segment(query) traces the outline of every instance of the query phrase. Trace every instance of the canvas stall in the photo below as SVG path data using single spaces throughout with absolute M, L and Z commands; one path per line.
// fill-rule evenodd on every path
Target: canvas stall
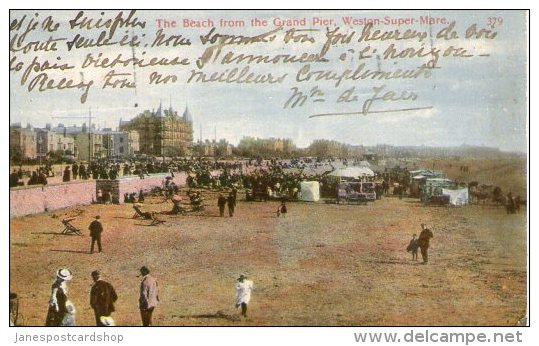
M 344 168 L 338 169 L 329 174 L 329 176 L 337 177 L 342 180 L 351 179 L 358 179 L 374 177 L 375 175 L 371 169 L 367 167 L 348 167 Z
M 429 203 L 433 197 L 437 198 L 439 196 L 443 195 L 442 189 L 454 189 L 456 186 L 454 182 L 449 179 L 443 178 L 429 178 L 431 179 L 426 179 L 425 183 L 421 190 L 421 200 L 425 203 Z
M 300 185 L 300 200 L 303 201 L 315 202 L 320 200 L 320 186 L 319 182 L 315 181 L 303 181 Z
M 468 188 L 454 189 L 449 189 L 443 188 L 442 190 L 442 194 L 445 195 L 449 196 L 449 204 L 457 206 L 467 205 L 469 200 L 469 197 Z

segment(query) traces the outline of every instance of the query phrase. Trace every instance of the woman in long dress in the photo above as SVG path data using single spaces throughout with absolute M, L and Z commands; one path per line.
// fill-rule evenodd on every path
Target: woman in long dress
M 75 309 L 73 304 L 68 300 L 68 291 L 67 282 L 72 279 L 72 274 L 70 270 L 65 268 L 57 271 L 56 275 L 56 279 L 53 283 L 51 289 L 51 294 L 46 322 L 46 326 L 76 326 L 75 317 Z

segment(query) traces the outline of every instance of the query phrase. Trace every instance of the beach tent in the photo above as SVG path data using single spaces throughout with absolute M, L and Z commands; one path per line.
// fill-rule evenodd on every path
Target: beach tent
M 367 161 L 361 161 L 356 164 L 356 165 L 360 167 L 372 168 L 371 167 L 371 166 L 369 162 Z
M 430 178 L 435 178 L 442 177 L 444 173 L 425 169 L 409 171 L 410 177 L 410 196 L 415 197 L 420 197 L 420 191 L 423 186 L 425 186 L 426 180 Z
M 319 201 L 320 197 L 320 186 L 319 182 L 315 181 L 304 181 L 300 183 L 300 200 L 303 201 L 307 201 L 314 202 Z
M 441 189 L 453 189 L 457 186 L 454 182 L 449 179 L 443 178 L 427 178 L 424 185 L 422 186 L 421 195 L 421 199 L 424 203 L 428 203 L 433 196 L 439 196 L 443 194 Z
M 370 168 L 366 167 L 346 167 L 348 168 L 344 168 L 338 169 L 330 173 L 329 176 L 333 176 L 341 178 L 355 178 L 368 177 L 372 177 L 375 175 L 374 173 Z
M 449 197 L 449 203 L 452 205 L 458 206 L 467 205 L 469 200 L 468 188 L 456 189 L 449 189 L 443 188 L 442 190 L 442 194 L 444 195 L 448 195 Z
M 303 174 L 306 176 L 311 176 L 322 175 L 333 170 L 331 166 L 327 165 L 322 165 L 324 166 L 311 166 L 307 167 L 303 170 Z
M 435 178 L 442 177 L 444 173 L 440 172 L 426 169 L 421 169 L 419 170 L 415 170 L 409 171 L 410 175 L 410 177 L 420 179 L 425 177 L 430 178 Z

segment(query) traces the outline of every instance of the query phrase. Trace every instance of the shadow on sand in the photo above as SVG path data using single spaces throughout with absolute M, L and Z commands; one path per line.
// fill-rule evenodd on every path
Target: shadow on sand
M 73 253 L 90 254 L 92 254 L 88 251 L 72 250 L 56 249 L 52 249 L 49 251 L 58 252 Z
M 154 227 L 160 225 L 165 225 L 166 223 L 166 221 L 160 221 L 156 223 L 144 224 L 138 223 L 133 225 L 137 226 Z
M 32 232 L 29 234 L 33 234 L 50 235 L 62 235 L 69 236 L 78 235 L 74 233 L 52 232 L 53 231 L 51 231 L 49 232 Z M 80 235 L 78 236 L 83 236 L 81 235 Z
M 367 260 L 364 262 L 379 264 L 383 264 L 402 265 L 414 265 L 423 264 L 423 262 L 419 260 L 419 261 L 408 260 L 392 259 L 388 259 L 386 260 Z
M 230 315 L 226 314 L 221 311 L 217 311 L 216 313 L 210 314 L 188 315 L 174 315 L 171 317 L 178 318 L 186 318 L 207 319 L 222 319 L 230 321 L 241 321 L 241 320 L 240 316 L 236 315 Z

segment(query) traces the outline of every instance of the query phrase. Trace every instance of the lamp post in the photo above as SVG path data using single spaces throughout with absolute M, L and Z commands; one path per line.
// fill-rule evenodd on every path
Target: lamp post
M 43 140 L 41 136 L 39 136 L 37 141 L 38 145 L 38 153 L 39 167 L 41 170 L 41 154 L 42 150 L 41 146 L 43 142 Z

